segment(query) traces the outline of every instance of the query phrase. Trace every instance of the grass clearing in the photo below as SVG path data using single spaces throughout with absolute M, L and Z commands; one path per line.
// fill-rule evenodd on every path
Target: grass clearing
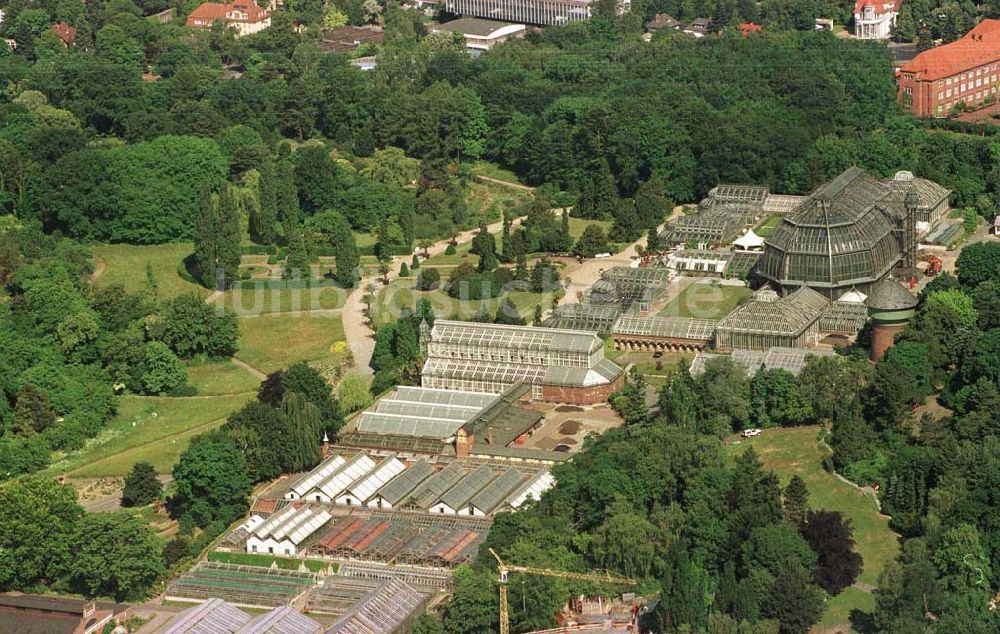
M 118 413 L 98 436 L 88 441 L 83 449 L 56 459 L 45 472 L 50 475 L 63 474 L 78 478 L 122 476 L 127 475 L 136 461 L 151 461 L 158 473 L 168 473 L 193 436 L 222 423 L 226 416 L 238 409 L 254 395 L 251 391 L 243 394 L 212 397 L 191 397 L 187 398 L 132 396 L 120 397 Z
M 780 224 L 782 220 L 782 216 L 777 214 L 765 218 L 758 226 L 754 228 L 755 233 L 761 237 L 768 237 L 773 234 L 775 230 Z
M 394 280 L 390 285 L 381 289 L 372 308 L 376 324 L 384 324 L 397 320 L 404 309 L 413 309 L 419 299 L 426 298 L 430 301 L 436 315 L 441 318 L 450 318 L 456 316 L 463 320 L 468 320 L 476 316 L 484 306 L 494 314 L 502 298 L 494 298 L 483 300 L 460 300 L 451 297 L 442 290 L 426 291 L 418 291 L 413 288 L 414 280 L 410 279 Z M 521 317 L 529 321 L 533 318 L 535 305 L 540 304 L 544 307 L 551 303 L 550 295 L 523 291 L 510 291 L 505 294 L 517 308 Z
M 95 245 L 92 250 L 94 254 L 102 259 L 106 266 L 104 273 L 98 278 L 97 285 L 121 284 L 127 291 L 132 292 L 144 289 L 146 284 L 146 263 L 150 264 L 156 279 L 160 297 L 170 299 L 186 292 L 193 292 L 207 297 L 209 290 L 181 278 L 177 271 L 184 259 L 193 253 L 192 243 L 172 243 L 160 245 L 136 245 L 114 244 Z
M 578 240 L 588 226 L 593 224 L 601 227 L 607 233 L 610 229 L 612 225 L 611 221 L 596 220 L 577 218 L 571 216 L 569 219 L 569 224 L 570 234 L 574 241 Z
M 187 366 L 188 371 L 189 383 L 196 388 L 198 396 L 214 396 L 239 394 L 254 391 L 259 387 L 259 382 L 250 372 L 228 360 L 218 361 L 190 362 Z
M 659 316 L 683 317 L 709 319 L 721 319 L 731 312 L 738 304 L 750 297 L 751 291 L 748 287 L 718 285 L 711 282 L 697 282 L 691 284 L 660 311 Z
M 351 359 L 340 315 L 336 313 L 306 313 L 296 314 L 289 313 L 240 318 L 239 349 L 235 357 L 267 374 L 300 361 L 327 364 L 349 363 Z
M 786 485 L 793 475 L 799 475 L 807 484 L 811 508 L 838 511 L 852 522 L 857 551 L 863 556 L 864 566 L 858 581 L 875 585 L 884 566 L 895 557 L 899 549 L 898 536 L 889 529 L 889 519 L 879 513 L 873 499 L 824 470 L 820 464 L 825 453 L 818 440 L 819 426 L 765 430 L 762 435 L 748 441 L 726 445 L 725 450 L 731 457 L 740 454 L 750 446 L 754 447 L 767 469 L 773 470 L 779 477 L 782 486 Z M 828 603 L 823 624 L 829 626 L 846 623 L 852 609 L 870 611 L 874 604 L 873 596 L 856 588 L 849 588 Z
M 220 299 L 216 300 L 238 316 L 246 316 L 297 311 L 330 310 L 342 308 L 345 303 L 349 291 L 333 285 L 323 287 L 303 288 L 269 288 L 265 282 L 252 288 L 236 288 L 225 291 Z
M 515 173 L 494 163 L 483 161 L 477 161 L 471 165 L 473 173 L 500 180 L 520 184 L 520 180 Z

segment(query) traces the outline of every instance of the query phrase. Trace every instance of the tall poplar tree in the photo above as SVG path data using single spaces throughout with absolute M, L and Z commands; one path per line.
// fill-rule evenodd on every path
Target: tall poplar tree
M 250 218 L 250 234 L 253 240 L 259 244 L 274 244 L 276 240 L 277 206 L 276 167 L 272 158 L 268 157 L 260 165 L 259 188 L 258 193 L 259 205 L 256 211 Z
M 214 196 L 206 185 L 199 193 L 196 208 L 195 258 L 202 283 L 209 288 L 224 288 L 229 286 L 237 279 L 240 260 L 240 242 L 241 238 L 239 205 L 230 185 L 226 184 L 219 196 Z

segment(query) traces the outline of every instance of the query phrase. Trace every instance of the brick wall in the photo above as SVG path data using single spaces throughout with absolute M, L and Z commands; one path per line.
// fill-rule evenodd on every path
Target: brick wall
M 610 395 L 619 390 L 621 386 L 622 379 L 620 378 L 612 383 L 594 386 L 580 387 L 548 385 L 542 385 L 542 400 L 548 402 L 554 402 L 581 405 L 593 404 L 605 402 L 609 399 Z

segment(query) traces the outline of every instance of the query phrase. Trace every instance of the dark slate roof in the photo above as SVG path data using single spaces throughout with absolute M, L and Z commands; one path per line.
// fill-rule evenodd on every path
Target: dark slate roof
M 874 284 L 871 289 L 867 299 L 867 304 L 870 309 L 891 310 L 901 310 L 913 308 L 917 303 L 917 298 L 895 279 L 887 276 Z

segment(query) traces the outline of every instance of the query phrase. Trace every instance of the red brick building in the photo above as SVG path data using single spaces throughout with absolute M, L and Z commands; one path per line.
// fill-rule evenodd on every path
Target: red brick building
M 981 104 L 988 98 L 996 96 L 1000 74 L 1000 20 L 986 19 L 957 41 L 924 51 L 900 68 L 898 80 L 898 100 L 920 117 L 946 117 L 956 105 L 975 106 Z

